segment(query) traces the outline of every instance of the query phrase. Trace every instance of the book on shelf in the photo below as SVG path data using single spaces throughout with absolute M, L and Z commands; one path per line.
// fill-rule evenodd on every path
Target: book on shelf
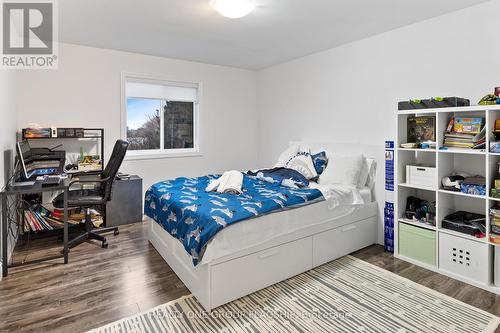
M 22 227 L 22 231 L 26 233 L 31 231 L 35 232 L 55 230 L 56 229 L 60 229 L 64 227 L 64 214 L 62 210 L 56 210 L 52 211 L 41 205 L 35 205 L 25 209 L 23 213 L 25 222 Z M 68 226 L 81 224 L 82 219 L 80 218 L 82 214 L 76 213 L 76 209 L 72 209 L 68 215 Z M 93 216 L 93 221 L 102 221 L 102 216 L 95 214 Z
M 478 117 L 455 117 L 454 120 L 453 131 L 457 133 L 461 133 L 476 134 L 480 133 L 482 128 L 484 124 L 484 118 Z
M 475 141 L 479 141 L 480 140 L 486 136 L 486 130 L 484 126 L 479 133 L 470 133 L 464 132 L 446 131 L 445 133 L 445 137 L 457 138 L 468 139 Z
M 445 139 L 455 140 L 457 141 L 472 142 L 474 139 L 474 135 L 470 135 L 457 133 L 452 132 L 450 133 L 445 133 Z
M 435 126 L 435 116 L 413 116 L 407 118 L 407 142 L 420 143 L 428 141 L 432 142 L 436 141 Z
M 468 148 L 472 148 L 475 144 L 471 142 L 470 143 L 464 142 L 455 141 L 449 140 L 445 140 L 444 142 L 444 146 L 449 147 Z
M 490 234 L 490 242 L 491 242 L 495 244 L 500 244 L 500 235 L 492 234 Z
M 445 137 L 444 141 L 444 145 L 446 146 L 457 147 L 466 147 L 470 148 L 474 146 L 475 144 L 471 139 L 459 138 L 449 137 Z
M 45 219 L 48 224 L 53 228 L 56 229 L 65 227 L 64 226 L 64 222 L 59 220 L 54 219 L 49 217 L 46 217 Z
M 495 206 L 489 209 L 490 216 L 490 224 L 491 228 L 490 241 L 494 242 L 495 243 L 500 244 L 500 207 L 496 206 Z
M 38 223 L 40 227 L 41 230 L 53 230 L 53 229 L 45 220 L 39 213 L 35 211 L 31 211 L 32 215 Z
M 491 221 L 491 225 L 493 225 L 499 227 L 500 227 L 500 221 L 498 220 L 494 220 L 496 221 Z
M 25 210 L 24 213 L 24 221 L 23 230 L 26 232 L 30 230 L 36 231 L 37 230 L 30 215 L 28 210 Z
M 486 140 L 486 129 L 484 125 L 484 118 L 476 118 L 454 117 L 449 122 L 445 132 L 443 145 L 446 147 L 465 148 L 480 149 L 484 149 Z
M 473 139 L 473 142 L 478 142 L 484 140 L 485 142 L 486 138 L 486 128 L 484 125 L 483 127 L 480 131 L 480 132 L 475 135 Z
M 482 140 L 478 142 L 471 148 L 476 149 L 484 149 L 486 146 L 486 141 L 484 140 Z

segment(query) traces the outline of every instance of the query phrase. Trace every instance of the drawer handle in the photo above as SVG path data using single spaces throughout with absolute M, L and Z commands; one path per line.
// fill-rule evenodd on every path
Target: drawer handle
M 353 230 L 357 228 L 357 226 L 351 226 L 349 227 L 348 227 L 344 229 L 341 230 L 341 232 L 347 232 Z
M 422 168 L 416 168 L 417 171 L 426 171 L 426 169 Z
M 258 257 L 260 259 L 265 259 L 279 254 L 279 252 L 277 251 L 273 252 L 271 252 L 263 254 Z

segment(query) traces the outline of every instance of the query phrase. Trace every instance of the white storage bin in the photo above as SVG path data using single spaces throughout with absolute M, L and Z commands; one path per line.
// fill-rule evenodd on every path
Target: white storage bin
M 436 167 L 415 166 L 407 165 L 406 168 L 406 183 L 408 184 L 426 187 L 432 188 L 436 188 L 437 181 L 436 178 Z
M 494 258 L 494 284 L 499 287 L 500 287 L 500 247 L 496 246 L 495 245 Z
M 439 237 L 439 268 L 468 279 L 484 284 L 489 284 L 488 273 L 488 244 L 440 232 Z

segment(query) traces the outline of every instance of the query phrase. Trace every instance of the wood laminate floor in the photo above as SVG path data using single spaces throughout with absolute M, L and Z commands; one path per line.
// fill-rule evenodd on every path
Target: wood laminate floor
M 148 242 L 143 224 L 136 224 L 120 228 L 120 236 L 108 236 L 109 248 L 102 250 L 98 244 L 83 244 L 73 249 L 70 254 L 70 264 L 64 265 L 61 260 L 52 263 L 26 266 L 10 269 L 9 275 L 0 282 L 0 332 L 50 332 L 79 333 L 145 310 L 188 294 L 188 290 Z M 354 256 L 462 301 L 500 316 L 500 296 L 493 294 L 394 258 L 391 254 L 384 252 L 382 247 L 375 245 L 354 253 Z M 29 252 L 22 246 L 18 246 L 13 257 L 17 261 L 26 258 L 33 259 L 38 256 L 57 253 L 59 247 L 46 248 L 49 241 L 54 245 L 54 239 L 32 241 Z

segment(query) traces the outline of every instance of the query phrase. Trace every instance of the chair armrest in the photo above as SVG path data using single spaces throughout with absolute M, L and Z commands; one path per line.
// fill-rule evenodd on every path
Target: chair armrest
M 106 182 L 111 178 L 109 177 L 105 177 L 107 178 L 97 179 L 87 179 L 85 180 L 81 179 L 77 179 L 73 181 L 70 181 L 69 186 L 80 183 L 102 183 Z
M 80 174 L 80 175 L 85 176 L 91 176 L 100 175 L 105 171 L 103 170 L 98 170 L 94 171 L 89 171 L 81 173 Z

